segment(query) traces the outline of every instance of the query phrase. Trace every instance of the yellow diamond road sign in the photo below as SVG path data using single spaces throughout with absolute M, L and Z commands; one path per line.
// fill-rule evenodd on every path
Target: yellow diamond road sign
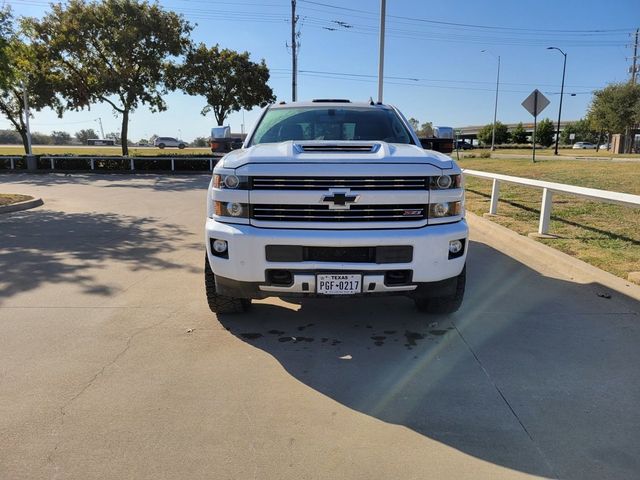
M 548 106 L 550 102 L 539 90 L 535 89 L 522 103 L 522 105 L 529 113 L 535 117 L 539 114 Z

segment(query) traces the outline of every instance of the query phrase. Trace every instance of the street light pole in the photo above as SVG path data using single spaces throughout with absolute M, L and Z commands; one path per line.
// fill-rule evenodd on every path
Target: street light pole
M 558 150 L 560 131 L 561 113 L 562 109 L 563 95 L 564 88 L 566 67 L 567 55 L 564 51 L 557 47 L 547 47 L 548 50 L 557 50 L 563 54 L 564 58 L 563 65 L 562 82 L 561 87 L 559 108 L 558 115 L 558 119 L 556 133 L 555 146 L 554 155 L 558 155 Z
M 382 104 L 383 98 L 383 87 L 384 65 L 384 54 L 385 32 L 386 3 L 386 0 L 381 0 L 380 16 L 379 49 L 379 57 L 378 80 L 378 102 Z
M 496 86 L 495 99 L 494 112 L 492 133 L 492 137 L 491 150 L 494 151 L 495 149 L 495 135 L 497 119 L 497 110 L 498 104 L 499 86 L 500 70 L 501 62 L 501 58 L 498 54 L 497 59 L 497 75 Z M 487 50 L 482 50 L 482 52 L 488 53 L 495 56 L 493 53 Z

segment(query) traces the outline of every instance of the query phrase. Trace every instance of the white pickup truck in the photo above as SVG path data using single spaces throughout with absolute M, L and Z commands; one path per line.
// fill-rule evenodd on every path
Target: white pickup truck
M 316 297 L 398 295 L 411 296 L 420 312 L 449 313 L 459 309 L 464 295 L 468 229 L 464 216 L 464 195 L 461 170 L 451 158 L 438 152 L 422 149 L 416 135 L 402 114 L 394 107 L 373 102 L 355 103 L 345 100 L 316 100 L 268 106 L 240 149 L 227 153 L 215 167 L 207 196 L 205 287 L 210 310 L 217 313 L 245 312 L 253 299 L 269 297 Z

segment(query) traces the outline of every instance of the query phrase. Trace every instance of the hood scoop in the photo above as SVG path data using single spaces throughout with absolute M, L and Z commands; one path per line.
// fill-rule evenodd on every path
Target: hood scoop
M 294 143 L 294 149 L 299 153 L 377 153 L 381 146 L 379 143 L 367 144 L 341 143 L 318 143 L 308 144 Z

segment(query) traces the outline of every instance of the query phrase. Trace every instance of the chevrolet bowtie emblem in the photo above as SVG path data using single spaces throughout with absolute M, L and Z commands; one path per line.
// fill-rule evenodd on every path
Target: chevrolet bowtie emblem
M 328 203 L 329 209 L 335 210 L 336 209 L 349 209 L 351 203 L 357 202 L 359 198 L 359 195 L 351 194 L 349 190 L 344 191 L 334 191 L 330 190 L 330 194 L 322 196 L 322 202 Z

